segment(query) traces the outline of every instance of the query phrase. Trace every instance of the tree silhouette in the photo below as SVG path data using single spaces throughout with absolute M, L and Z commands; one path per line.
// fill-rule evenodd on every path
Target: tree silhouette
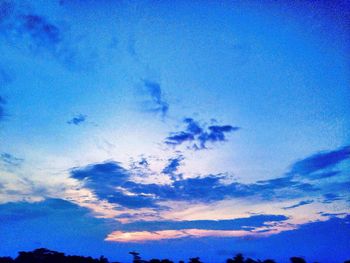
M 147 263 L 147 261 L 142 260 L 139 253 L 134 251 L 128 253 L 131 254 L 133 257 L 133 263 Z
M 244 263 L 244 258 L 242 254 L 241 253 L 237 254 L 233 259 L 228 259 L 227 258 L 226 263 Z
M 291 263 L 306 263 L 306 262 L 303 258 L 299 257 L 291 257 L 290 259 Z
M 81 256 L 76 256 L 66 255 L 60 252 L 54 251 L 44 248 L 39 248 L 29 252 L 20 251 L 15 259 L 8 257 L 0 257 L 0 263 L 109 263 L 108 259 L 102 255 L 97 259 L 91 257 Z M 274 260 L 270 259 L 263 260 L 247 258 L 245 259 L 243 255 L 239 253 L 235 256 L 226 260 L 226 263 L 276 263 Z M 175 263 L 168 259 L 159 259 L 155 258 L 148 261 L 142 259 L 138 252 L 133 251 L 128 253 L 133 256 L 133 263 Z M 290 260 L 291 263 L 306 263 L 305 259 L 301 257 L 291 257 Z M 203 263 L 199 257 L 195 257 L 189 259 L 188 263 Z M 350 260 L 347 260 L 342 263 L 350 263 Z M 179 263 L 185 263 L 184 261 L 180 260 Z M 119 263 L 117 262 L 110 262 L 113 263 Z M 218 262 L 217 260 L 214 262 Z
M 194 257 L 196 258 L 190 258 L 190 259 L 189 263 L 203 263 L 201 262 L 199 257 Z
M 0 257 L 0 263 L 12 263 L 15 261 L 10 257 Z

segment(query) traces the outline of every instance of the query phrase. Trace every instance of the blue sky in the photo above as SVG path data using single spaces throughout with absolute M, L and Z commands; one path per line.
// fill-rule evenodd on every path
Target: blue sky
M 349 4 L 345 1 L 149 1 L 81 1 L 77 0 L 45 1 L 24 1 L 0 0 L 0 242 L 0 255 L 14 255 L 19 250 L 46 247 L 76 254 L 105 255 L 113 259 L 129 260 L 128 250 L 138 250 L 146 257 L 157 255 L 179 259 L 199 255 L 205 260 L 224 259 L 236 252 L 242 252 L 252 257 L 274 257 L 282 262 L 292 255 L 300 255 L 312 260 L 325 261 L 330 254 L 335 263 L 350 257 L 345 248 L 349 246 L 350 158 L 349 115 Z M 331 251 L 322 249 L 332 245 Z

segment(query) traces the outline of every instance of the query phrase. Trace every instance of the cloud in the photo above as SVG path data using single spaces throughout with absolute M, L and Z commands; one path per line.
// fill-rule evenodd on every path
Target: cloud
M 76 116 L 71 119 L 72 120 L 67 121 L 68 124 L 80 125 L 82 123 L 86 121 L 87 116 L 82 114 L 80 114 Z
M 281 215 L 255 215 L 247 218 L 240 218 L 228 220 L 204 220 L 182 221 L 138 221 L 131 223 L 121 225 L 121 230 L 114 231 L 107 236 L 106 240 L 114 242 L 141 242 L 158 240 L 169 239 L 209 237 L 209 236 L 224 237 L 231 237 L 255 235 L 261 232 L 257 231 L 253 231 L 257 228 L 262 227 L 271 227 L 271 223 L 276 223 L 284 221 L 288 219 L 288 217 Z
M 3 1 L 0 5 L 0 27 L 2 30 L 2 34 L 8 39 L 17 43 L 19 39 L 26 43 L 29 48 L 34 48 L 44 47 L 52 50 L 53 51 L 62 40 L 62 34 L 59 28 L 54 24 L 50 22 L 43 16 L 37 14 L 29 13 L 13 1 Z
M 271 197 L 276 195 L 276 190 L 281 189 L 285 189 L 289 190 L 294 189 L 299 191 L 298 195 L 303 194 L 306 196 L 311 196 L 315 193 L 320 194 L 325 191 L 344 191 L 346 187 L 349 183 L 347 182 L 337 180 L 337 178 L 341 178 L 344 173 L 340 170 L 331 170 L 335 167 L 350 158 L 350 146 L 346 146 L 332 151 L 328 151 L 311 155 L 292 164 L 290 170 L 285 175 L 281 177 L 263 181 L 258 181 L 256 187 L 258 191 L 263 186 L 268 189 L 271 189 L 270 193 Z M 320 179 L 330 179 L 331 181 L 321 184 Z M 288 191 L 286 192 L 281 192 L 282 195 L 288 196 Z M 268 198 L 268 190 L 264 193 Z M 298 197 L 295 195 L 288 198 Z
M 345 146 L 345 147 L 332 151 L 318 153 L 297 162 L 291 167 L 290 173 L 305 176 L 330 168 L 332 168 L 341 162 L 350 158 L 350 146 Z
M 126 242 L 130 243 L 131 242 L 141 243 L 151 241 L 168 240 L 173 239 L 192 238 L 215 237 L 239 237 L 243 236 L 256 235 L 247 231 L 233 231 L 212 230 L 190 229 L 183 230 L 172 230 L 152 231 L 154 232 L 147 231 L 131 232 L 115 231 L 109 234 L 105 240 L 113 242 L 122 242 L 120 243 Z
M 298 176 L 294 173 L 288 172 L 280 177 L 250 183 L 232 182 L 227 184 L 222 182 L 226 177 L 226 174 L 221 174 L 200 176 L 189 178 L 184 178 L 183 175 L 178 173 L 178 169 L 183 159 L 183 155 L 168 159 L 168 164 L 162 169 L 162 174 L 169 176 L 173 180 L 168 184 L 162 184 L 136 181 L 131 177 L 135 173 L 142 177 L 142 170 L 138 170 L 138 167 L 132 167 L 128 170 L 124 168 L 118 163 L 111 161 L 99 164 L 93 164 L 86 167 L 76 168 L 71 171 L 71 177 L 81 181 L 83 186 L 92 190 L 98 197 L 128 208 L 143 208 L 147 207 L 157 210 L 166 208 L 160 204 L 169 201 L 182 201 L 194 203 L 206 203 L 215 202 L 227 199 L 242 198 L 249 198 L 254 201 L 267 202 L 273 200 L 291 200 L 303 198 L 315 198 L 324 195 L 324 202 L 330 202 L 340 200 L 340 197 L 332 197 L 329 193 L 345 193 L 347 186 L 347 182 L 338 181 L 342 176 L 341 172 L 331 176 L 331 181 L 320 184 L 319 181 Z M 311 203 L 310 199 L 308 199 L 289 207 L 283 209 L 290 209 Z M 319 174 L 324 170 L 318 169 Z
M 182 174 L 177 174 L 178 169 L 184 159 L 185 158 L 181 155 L 179 156 L 174 158 L 170 158 L 167 165 L 162 171 L 163 174 L 165 174 L 169 175 L 171 179 L 175 181 L 177 179 L 182 179 Z
M 321 202 L 326 203 L 331 203 L 335 201 L 341 200 L 344 198 L 342 198 L 337 194 L 331 193 L 327 193 L 323 195 L 324 200 Z
M 100 199 L 107 200 L 112 203 L 116 203 L 129 208 L 156 207 L 160 208 L 149 195 L 142 193 L 137 194 L 130 192 L 126 186 L 130 175 L 129 171 L 120 166 L 119 163 L 110 161 L 104 163 L 88 165 L 87 167 L 71 169 L 71 177 L 81 181 L 84 187 L 91 189 Z
M 346 213 L 331 213 L 323 212 L 319 212 L 319 214 L 325 217 L 329 217 L 329 218 L 342 216 L 346 216 L 348 214 Z
M 249 217 L 224 220 L 196 220 L 174 221 L 137 221 L 121 225 L 123 231 L 153 231 L 172 230 L 195 229 L 220 230 L 250 230 L 261 227 L 268 226 L 272 222 L 279 222 L 284 221 L 288 219 L 288 217 L 281 215 L 270 215 L 262 214 L 260 215 L 253 215 Z
M 3 164 L 6 167 L 10 169 L 12 168 L 21 166 L 22 162 L 23 164 L 24 159 L 20 158 L 18 158 L 8 153 L 1 153 L 0 156 L 0 160 Z
M 162 117 L 165 117 L 169 109 L 169 104 L 164 100 L 161 87 L 159 83 L 149 80 L 144 80 L 143 83 L 143 90 L 144 90 L 147 95 L 148 93 L 149 99 L 146 101 L 145 106 L 146 110 L 151 112 L 160 113 Z
M 251 184 L 246 184 L 235 182 L 228 184 L 222 184 L 221 181 L 225 176 L 220 174 L 216 175 L 209 175 L 205 177 L 199 177 L 182 179 L 179 175 L 171 184 L 139 183 L 132 181 L 130 174 L 132 173 L 119 166 L 115 170 L 111 169 L 100 169 L 104 166 L 111 166 L 116 165 L 113 163 L 104 163 L 90 166 L 72 171 L 72 177 L 81 181 L 84 186 L 92 190 L 98 197 L 123 206 L 131 208 L 140 208 L 147 207 L 160 209 L 159 202 L 168 201 L 213 202 L 223 200 L 228 198 L 257 197 L 267 200 L 277 198 L 282 199 L 295 198 L 303 196 L 304 185 L 296 182 L 291 186 L 287 185 L 273 184 L 274 180 Z M 170 172 L 175 173 L 170 168 Z M 288 194 L 290 190 L 292 193 Z
M 313 203 L 315 201 L 311 200 L 304 200 L 306 201 L 301 201 L 298 203 L 294 205 L 282 208 L 286 210 L 295 208 L 309 204 Z
M 44 55 L 49 54 L 60 63 L 69 69 L 88 69 L 93 68 L 97 58 L 97 47 L 92 45 L 87 40 L 88 34 L 83 38 L 74 31 L 67 26 L 70 21 L 69 17 L 60 17 L 59 22 L 53 19 L 51 14 L 42 14 L 34 11 L 35 8 L 29 3 L 21 3 L 20 1 L 8 0 L 4 0 L 0 2 L 0 38 L 5 40 L 11 48 L 15 47 L 17 50 L 22 51 L 26 56 L 29 52 L 34 55 Z
M 33 41 L 35 41 L 37 45 L 56 45 L 60 42 L 62 37 L 60 31 L 57 26 L 47 21 L 47 19 L 41 16 L 34 14 L 24 15 L 20 16 L 21 22 L 20 26 L 19 31 L 29 35 Z
M 313 180 L 318 180 L 328 178 L 330 178 L 340 175 L 341 171 L 331 171 L 329 172 L 325 172 L 309 174 L 308 177 L 308 179 Z
M 170 135 L 166 138 L 165 143 L 168 145 L 178 146 L 186 142 L 190 144 L 190 148 L 198 150 L 205 149 L 207 148 L 207 142 L 213 143 L 215 142 L 226 141 L 226 134 L 235 131 L 239 130 L 239 127 L 228 125 L 212 125 L 208 127 L 203 125 L 201 126 L 198 122 L 191 118 L 185 118 L 183 122 L 187 125 L 184 131 L 170 133 Z

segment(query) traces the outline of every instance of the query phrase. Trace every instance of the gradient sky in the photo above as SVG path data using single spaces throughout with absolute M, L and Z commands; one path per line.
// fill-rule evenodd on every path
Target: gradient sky
M 350 7 L 347 1 L 132 1 L 93 0 L 27 1 L 0 0 L 0 255 L 16 255 L 17 251 L 43 247 L 68 253 L 97 256 L 102 254 L 112 259 L 130 261 L 129 251 L 136 250 L 145 258 L 157 257 L 178 260 L 199 255 L 206 262 L 221 261 L 238 252 L 257 258 L 273 258 L 285 263 L 290 256 L 303 256 L 307 259 L 333 263 L 350 258 L 350 133 L 349 43 Z

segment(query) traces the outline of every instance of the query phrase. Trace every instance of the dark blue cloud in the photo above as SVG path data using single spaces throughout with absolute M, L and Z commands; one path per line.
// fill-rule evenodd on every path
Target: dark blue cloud
M 295 198 L 302 197 L 307 193 L 308 195 L 318 191 L 320 189 L 313 185 L 295 180 L 291 177 L 286 176 L 282 176 L 282 177 L 261 181 L 256 182 L 255 184 L 251 184 L 250 187 L 251 191 L 262 197 L 264 199 L 272 199 L 276 198 L 283 199 L 291 199 Z
M 318 186 L 318 182 L 320 179 L 331 178 L 344 175 L 341 170 L 331 170 L 336 166 L 342 162 L 350 158 L 350 146 L 346 146 L 339 149 L 322 153 L 318 153 L 304 159 L 299 160 L 292 165 L 290 171 L 283 176 L 278 178 L 262 181 L 258 181 L 255 187 L 257 191 L 265 187 L 264 193 L 267 198 L 276 197 L 275 190 L 282 189 L 295 189 L 302 193 L 308 194 L 317 193 L 329 189 L 331 191 L 344 191 L 349 182 L 330 182 L 324 186 L 323 190 Z M 309 182 L 305 182 L 304 178 L 310 181 Z M 289 196 L 293 198 L 298 196 Z
M 290 173 L 293 174 L 298 174 L 304 176 L 327 169 L 332 168 L 341 162 L 350 158 L 350 146 L 345 146 L 345 147 L 332 151 L 320 153 L 315 154 L 305 159 L 299 161 L 292 165 Z
M 183 143 L 183 142 L 190 141 L 194 140 L 194 135 L 190 133 L 181 131 L 183 132 L 171 133 L 171 135 L 170 136 L 166 138 L 166 144 L 171 145 L 179 145 Z
M 183 122 L 187 125 L 184 131 L 174 132 L 167 137 L 165 141 L 166 144 L 175 146 L 180 145 L 186 142 L 190 143 L 190 148 L 197 150 L 206 149 L 208 142 L 213 143 L 215 142 L 226 141 L 226 134 L 235 131 L 236 131 L 240 128 L 229 125 L 212 125 L 208 127 L 201 125 L 196 121 L 191 118 L 185 118 Z
M 5 166 L 9 168 L 18 167 L 23 163 L 24 159 L 16 157 L 8 153 L 1 153 L 0 156 L 0 160 L 4 165 Z
M 178 169 L 181 164 L 181 163 L 184 159 L 185 158 L 181 155 L 179 156 L 174 158 L 170 158 L 168 161 L 168 165 L 162 170 L 162 173 L 166 174 L 170 176 L 172 180 L 182 179 L 182 175 L 181 174 L 177 174 Z
M 68 125 L 69 124 L 79 125 L 84 122 L 86 121 L 87 116 L 82 114 L 80 114 L 67 121 Z
M 84 186 L 92 190 L 99 198 L 107 200 L 112 203 L 117 203 L 123 206 L 130 208 L 155 207 L 161 208 L 157 205 L 156 205 L 153 198 L 142 193 L 135 195 L 130 195 L 126 193 L 129 189 L 125 187 L 128 181 L 130 175 L 128 171 L 115 162 L 104 162 L 106 163 L 95 164 L 82 168 L 76 168 L 71 171 L 71 177 L 81 181 Z
M 301 201 L 298 203 L 294 205 L 282 208 L 286 210 L 295 208 L 309 204 L 313 203 L 315 201 L 311 200 L 304 200 L 306 201 Z
M 208 201 L 222 200 L 227 196 L 241 196 L 252 195 L 253 193 L 249 191 L 249 186 L 236 183 L 229 185 L 221 185 L 220 180 L 221 176 L 209 176 L 201 178 L 196 178 L 182 179 L 180 178 L 171 185 L 144 184 L 133 182 L 130 176 L 130 172 L 122 167 L 117 162 L 104 162 L 106 163 L 88 165 L 87 167 L 79 168 L 75 168 L 71 170 L 71 177 L 82 182 L 83 186 L 92 190 L 99 198 L 128 207 L 133 208 L 149 207 L 160 208 L 157 204 L 158 201 L 171 200 Z M 170 167 L 166 167 L 166 172 L 175 174 L 178 160 L 170 163 Z
M 340 197 L 330 194 L 336 192 L 344 192 L 348 186 L 348 182 L 330 182 L 322 186 L 318 184 L 316 180 L 311 180 L 305 181 L 303 177 L 301 178 L 294 173 L 289 172 L 282 176 L 277 178 L 267 180 L 263 180 L 248 184 L 236 182 L 224 184 L 222 182 L 226 175 L 221 174 L 202 177 L 188 178 L 184 179 L 181 174 L 178 174 L 178 169 L 184 156 L 180 156 L 169 159 L 168 165 L 161 172 L 172 177 L 173 183 L 166 185 L 137 183 L 132 180 L 131 175 L 134 171 L 128 171 L 115 162 L 108 162 L 100 164 L 94 164 L 86 167 L 73 169 L 71 173 L 72 177 L 81 181 L 85 187 L 89 188 L 99 197 L 124 206 L 136 208 L 147 207 L 160 209 L 157 202 L 164 201 L 212 202 L 232 198 L 250 197 L 263 200 L 291 200 L 299 198 L 312 198 L 324 195 L 324 202 L 338 201 Z M 290 209 L 311 203 L 310 199 L 284 209 Z M 318 168 L 318 172 L 323 171 Z
M 344 216 L 348 214 L 346 213 L 331 213 L 323 212 L 319 212 L 320 215 L 327 217 L 335 217 Z
M 335 201 L 341 200 L 344 199 L 337 194 L 331 193 L 327 193 L 323 195 L 324 200 L 321 202 L 326 203 L 331 203 Z
M 71 172 L 72 177 L 79 180 L 84 180 L 90 184 L 97 183 L 104 181 L 107 183 L 118 183 L 127 179 L 129 175 L 127 171 L 116 162 L 109 161 L 111 162 L 107 162 L 96 164 L 92 164 L 87 166 L 83 168 L 73 168 Z
M 187 126 L 186 130 L 190 133 L 194 135 L 201 134 L 203 132 L 203 128 L 201 127 L 199 123 L 191 118 L 185 118 L 183 122 L 187 124 Z
M 143 82 L 144 88 L 146 92 L 150 97 L 150 99 L 147 103 L 146 106 L 146 110 L 158 113 L 160 113 L 163 118 L 167 113 L 169 109 L 169 105 L 163 98 L 161 87 L 159 83 L 152 81 L 148 80 L 144 80 Z
M 199 148 L 202 149 L 206 148 L 207 141 L 208 142 L 213 142 L 224 141 L 226 140 L 225 133 L 227 133 L 238 130 L 239 129 L 238 127 L 234 127 L 230 125 L 226 125 L 220 126 L 217 125 L 213 126 L 209 126 L 208 129 L 210 131 L 201 133 L 198 137 L 199 142 Z
M 241 218 L 225 220 L 200 220 L 178 221 L 137 221 L 130 223 L 120 225 L 123 231 L 153 231 L 170 230 L 193 229 L 221 230 L 251 230 L 258 227 L 266 226 L 267 223 L 284 221 L 288 219 L 288 217 L 281 215 L 255 215 L 245 218 Z

